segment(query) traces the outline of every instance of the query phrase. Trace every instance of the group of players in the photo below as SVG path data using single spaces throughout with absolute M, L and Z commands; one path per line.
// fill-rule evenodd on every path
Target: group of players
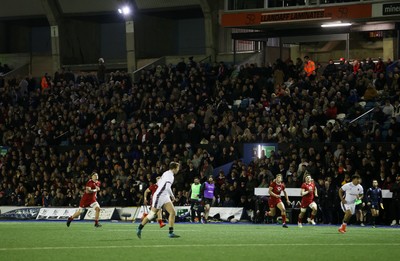
M 341 207 L 344 213 L 343 223 L 338 230 L 341 233 L 345 233 L 347 228 L 347 224 L 352 216 L 356 213 L 356 205 L 363 203 L 364 192 L 361 184 L 361 178 L 358 174 L 354 174 L 351 179 L 351 182 L 344 184 L 339 190 L 339 197 L 341 200 Z M 300 193 L 302 197 L 300 209 L 300 213 L 298 217 L 298 227 L 303 227 L 303 219 L 308 208 L 311 208 L 311 214 L 308 222 L 313 225 L 316 225 L 315 219 L 318 209 L 314 198 L 318 196 L 318 192 L 314 182 L 313 181 L 311 175 L 305 173 L 304 182 L 301 186 L 301 191 Z M 279 173 L 269 187 L 269 193 L 270 197 L 268 201 L 270 210 L 266 212 L 266 216 L 275 216 L 276 210 L 276 206 L 281 212 L 283 228 L 287 228 L 286 219 L 286 210 L 281 198 L 282 192 L 288 205 L 290 202 L 288 196 L 285 190 L 285 186 L 282 180 L 283 176 Z M 376 217 L 379 217 L 379 208 L 383 209 L 382 198 L 382 191 L 378 186 L 377 180 L 373 180 L 372 187 L 368 189 L 366 196 L 367 198 L 367 205 L 371 210 L 373 227 L 375 227 Z
M 169 164 L 169 170 L 165 171 L 160 178 L 157 178 L 157 183 L 152 186 L 145 191 L 145 204 L 147 204 L 147 196 L 151 191 L 152 195 L 151 210 L 143 218 L 136 232 L 138 238 L 141 238 L 143 227 L 150 221 L 157 217 L 159 224 L 161 228 L 165 226 L 162 219 L 162 209 L 166 210 L 169 215 L 168 221 L 169 231 L 168 235 L 171 239 L 180 237 L 174 233 L 175 213 L 173 202 L 175 198 L 171 188 L 174 181 L 174 175 L 179 172 L 180 166 L 176 161 Z M 212 176 L 204 184 L 200 184 L 199 179 L 195 178 L 193 183 L 189 192 L 190 196 L 192 220 L 193 222 L 197 211 L 197 216 L 201 219 L 201 212 L 204 212 L 203 222 L 206 222 L 209 214 L 210 207 L 215 199 L 214 192 L 216 188 Z M 341 200 L 341 207 L 344 212 L 343 222 L 338 230 L 341 234 L 346 232 L 347 224 L 356 211 L 356 205 L 362 202 L 364 195 L 363 187 L 360 185 L 361 179 L 359 175 L 353 174 L 351 182 L 344 184 L 339 190 L 339 196 Z M 90 207 L 95 210 L 95 227 L 102 227 L 99 223 L 100 206 L 97 200 L 97 193 L 100 189 L 100 185 L 99 178 L 97 173 L 93 173 L 90 180 L 86 183 L 85 192 L 80 202 L 79 208 L 67 221 L 68 228 L 72 221 L 79 216 L 84 209 Z M 274 217 L 276 213 L 276 207 L 280 210 L 282 218 L 282 226 L 287 229 L 286 209 L 280 195 L 283 195 L 288 205 L 291 204 L 288 195 L 285 190 L 285 186 L 282 175 L 279 173 L 269 186 L 269 211 L 266 212 L 266 216 Z M 318 191 L 310 174 L 304 174 L 304 182 L 301 187 L 301 196 L 302 196 L 300 213 L 298 217 L 298 226 L 302 227 L 304 217 L 308 208 L 311 208 L 311 215 L 307 222 L 315 226 L 315 217 L 317 213 L 317 205 L 313 198 L 318 197 Z M 382 203 L 382 191 L 378 186 L 378 182 L 374 179 L 373 186 L 367 190 L 367 204 L 371 209 L 373 225 L 374 227 L 376 217 L 379 216 L 379 207 L 383 208 Z

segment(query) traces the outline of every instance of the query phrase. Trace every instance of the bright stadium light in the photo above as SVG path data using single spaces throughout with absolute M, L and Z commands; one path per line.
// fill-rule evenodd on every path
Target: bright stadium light
M 353 25 L 350 23 L 335 22 L 333 23 L 326 23 L 321 25 L 321 27 L 325 28 L 340 27 L 345 27 Z
M 118 12 L 123 15 L 126 16 L 130 14 L 131 12 L 131 10 L 129 6 L 123 6 L 122 8 L 118 8 Z

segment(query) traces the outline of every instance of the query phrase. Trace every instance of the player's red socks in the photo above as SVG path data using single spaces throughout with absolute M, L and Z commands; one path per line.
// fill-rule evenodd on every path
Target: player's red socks
M 343 223 L 340 228 L 341 231 L 342 229 L 345 233 L 346 231 L 347 224 L 345 223 Z
M 162 219 L 158 219 L 158 221 L 160 228 L 164 227 L 165 225 L 165 224 Z
M 72 221 L 74 218 L 72 216 L 67 219 L 70 221 Z
M 310 219 L 313 220 L 314 220 L 315 216 L 316 215 L 311 214 Z
M 96 220 L 95 221 L 95 225 L 98 225 L 98 222 L 100 221 Z
M 298 223 L 302 223 L 302 219 L 299 215 L 298 219 Z
M 282 224 L 286 224 L 286 215 L 282 215 Z

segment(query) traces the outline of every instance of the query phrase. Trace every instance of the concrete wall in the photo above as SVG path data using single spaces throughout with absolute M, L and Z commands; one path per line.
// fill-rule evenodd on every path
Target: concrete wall
M 282 48 L 282 57 L 280 57 L 280 48 L 278 47 L 267 47 L 266 49 L 265 56 L 266 54 L 265 60 L 266 64 L 270 63 L 273 64 L 279 58 L 280 58 L 284 61 L 290 58 L 290 48 Z
M 33 77 L 42 77 L 46 72 L 53 77 L 52 58 L 52 56 L 50 55 L 36 55 L 32 57 L 32 60 L 31 73 Z
M 30 54 L 28 53 L 2 53 L 4 54 L 0 54 L 0 62 L 3 64 L 8 64 L 10 67 L 15 68 L 16 68 L 25 64 L 30 63 Z
M 300 56 L 295 57 L 291 57 L 293 61 L 298 57 L 302 58 L 306 55 L 308 55 L 313 59 L 311 60 L 317 61 L 322 63 L 326 63 L 330 60 L 328 59 L 338 60 L 342 57 L 345 57 L 345 51 L 343 50 L 338 50 L 327 53 L 323 53 L 301 52 Z M 356 59 L 361 59 L 370 57 L 376 59 L 374 58 L 382 57 L 382 49 L 378 50 L 358 49 L 350 49 L 350 58 L 351 60 Z
M 386 60 L 388 58 L 390 58 L 392 60 L 396 59 L 399 57 L 395 57 L 397 53 L 397 39 L 392 37 L 388 37 L 383 39 L 383 53 L 382 57 Z
M 387 41 L 380 39 L 370 39 L 365 37 L 365 33 L 350 33 L 350 43 L 349 56 L 350 60 L 357 59 L 361 59 L 370 57 L 375 59 L 379 57 L 384 57 L 385 60 L 393 55 L 393 48 L 388 51 L 392 41 Z M 329 59 L 339 60 L 342 57 L 346 57 L 346 41 L 339 41 L 337 45 L 332 45 L 332 48 L 328 50 L 323 50 L 325 49 L 323 44 L 318 45 L 308 44 L 300 44 L 300 56 L 297 56 L 302 58 L 305 54 L 311 56 L 314 61 L 325 63 L 329 61 Z M 293 60 L 298 57 L 292 57 Z M 386 53 L 383 51 L 386 50 Z M 388 43 L 387 45 L 384 43 Z
M 166 64 L 173 64 L 175 65 L 180 62 L 182 58 L 184 58 L 186 63 L 189 61 L 189 56 L 185 55 L 179 55 L 175 56 L 166 56 Z M 193 56 L 193 60 L 196 62 L 198 62 L 206 58 L 206 55 L 204 54 L 200 55 L 190 55 Z M 210 62 L 207 60 L 203 61 L 206 62 Z

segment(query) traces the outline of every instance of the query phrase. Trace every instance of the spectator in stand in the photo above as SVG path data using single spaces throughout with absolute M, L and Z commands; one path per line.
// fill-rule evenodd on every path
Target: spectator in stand
M 50 78 L 46 72 L 43 77 L 41 79 L 41 90 L 44 91 L 48 89 L 49 88 L 51 84 L 50 82 Z
M 377 91 L 381 91 L 384 90 L 384 89 L 387 84 L 386 78 L 384 73 L 377 73 L 377 77 L 378 76 L 375 81 L 374 84 L 377 90 Z
M 304 59 L 304 70 L 306 77 L 309 77 L 311 81 L 312 80 L 313 80 L 315 76 L 316 67 L 314 61 L 311 60 L 309 56 L 305 56 Z
M 327 66 L 325 68 L 323 74 L 324 77 L 327 78 L 331 77 L 334 78 L 337 76 L 337 68 L 335 64 L 332 59 L 330 59 Z
M 386 99 L 385 102 L 385 103 L 382 107 L 382 112 L 385 114 L 386 118 L 392 117 L 392 116 L 394 113 L 394 108 L 392 104 L 391 105 L 390 100 Z
M 99 83 L 100 84 L 105 83 L 105 77 L 106 71 L 105 62 L 103 58 L 99 58 L 98 61 L 98 62 L 97 79 Z
M 353 61 L 352 69 L 353 69 L 352 73 L 355 75 L 358 73 L 361 68 L 361 64 L 360 63 L 357 59 Z
M 375 70 L 375 64 L 372 59 L 373 58 L 367 58 L 365 70 L 366 71 L 370 70 L 373 71 Z
M 334 101 L 331 101 L 328 108 L 327 107 L 326 113 L 326 117 L 329 119 L 336 119 L 336 118 L 338 111 L 337 107 L 336 106 Z
M 188 65 L 182 70 L 172 65 L 162 65 L 144 70 L 136 83 L 132 81 L 127 73 L 113 71 L 103 84 L 99 84 L 96 74 L 77 72 L 76 80 L 71 70 L 62 71 L 51 82 L 46 91 L 37 90 L 31 77 L 16 79 L 6 79 L 0 94 L 0 138 L 3 145 L 10 147 L 8 153 L 0 158 L 2 165 L 0 184 L 4 183 L 6 190 L 4 196 L 8 201 L 22 181 L 25 191 L 18 194 L 23 203 L 30 192 L 35 196 L 35 202 L 41 205 L 43 190 L 56 192 L 59 187 L 65 196 L 66 205 L 74 204 L 85 181 L 81 173 L 101 169 L 106 178 L 98 199 L 108 203 L 102 205 L 140 204 L 143 196 L 138 183 L 146 188 L 149 181 L 165 171 L 168 162 L 176 158 L 182 162 L 182 175 L 176 177 L 176 194 L 189 190 L 189 181 L 196 176 L 206 179 L 205 173 L 226 163 L 234 161 L 232 169 L 225 173 L 221 173 L 216 181 L 216 197 L 221 205 L 227 193 L 237 205 L 241 196 L 247 194 L 255 184 L 248 184 L 250 174 L 257 187 L 263 178 L 271 181 L 270 177 L 284 169 L 285 181 L 291 179 L 296 186 L 304 170 L 316 172 L 319 177 L 334 179 L 331 185 L 335 190 L 344 177 L 337 169 L 345 169 L 351 174 L 362 166 L 362 158 L 368 158 L 370 169 L 362 172 L 365 180 L 370 179 L 367 173 L 379 173 L 381 155 L 385 155 L 387 150 L 393 151 L 391 162 L 399 169 L 397 150 L 385 145 L 380 151 L 364 147 L 363 141 L 396 141 L 399 132 L 398 97 L 399 69 L 397 60 L 385 68 L 387 86 L 378 93 L 375 88 L 369 96 L 367 86 L 379 82 L 380 74 L 365 70 L 369 64 L 363 62 L 355 75 L 352 65 L 343 59 L 336 73 L 325 77 L 316 72 L 314 80 L 305 77 L 303 61 L 299 58 L 296 65 L 279 60 L 274 64 L 259 67 L 255 64 L 247 64 L 232 77 L 230 65 L 226 64 L 225 74 L 217 82 L 219 67 L 217 62 L 214 67 L 199 63 Z M 248 165 L 238 160 L 240 143 L 248 140 L 252 142 L 277 142 L 280 148 L 285 143 L 291 143 L 295 152 L 291 150 L 252 162 L 248 170 Z M 323 141 L 329 142 L 354 141 L 360 142 L 354 152 L 344 147 L 340 155 L 334 155 L 333 149 L 316 149 L 320 157 L 308 155 L 308 149 L 299 150 L 302 142 Z M 382 98 L 388 99 L 394 110 L 391 116 L 397 118 L 384 121 L 384 112 L 380 108 L 348 126 L 347 121 L 358 117 L 376 104 L 383 107 Z M 347 113 L 347 118 L 330 123 L 324 112 L 328 109 L 331 102 L 335 103 L 337 113 Z M 282 71 L 283 84 L 274 87 L 274 74 L 278 69 Z M 297 168 L 304 154 L 310 164 L 298 173 Z M 389 188 L 394 177 L 386 167 L 384 181 L 388 181 L 385 187 Z M 366 105 L 359 104 L 357 97 L 365 94 Z M 233 106 L 234 99 L 246 100 L 239 106 Z M 202 140 L 209 144 L 199 145 Z
M 4 197 L 5 193 L 2 191 L 0 191 L 0 206 L 4 206 L 7 205 L 7 200 L 5 196 Z
M 380 73 L 384 73 L 385 69 L 385 65 L 381 57 L 379 57 L 374 69 L 374 72 L 380 74 Z
M 391 186 L 390 190 L 393 194 L 392 198 L 393 198 L 391 206 L 391 210 L 392 220 L 391 226 L 393 226 L 399 223 L 400 225 L 400 175 L 397 175 L 396 180 L 396 182 Z
M 372 83 L 370 83 L 367 88 L 363 96 L 365 101 L 375 101 L 378 96 L 378 93 L 375 87 Z

